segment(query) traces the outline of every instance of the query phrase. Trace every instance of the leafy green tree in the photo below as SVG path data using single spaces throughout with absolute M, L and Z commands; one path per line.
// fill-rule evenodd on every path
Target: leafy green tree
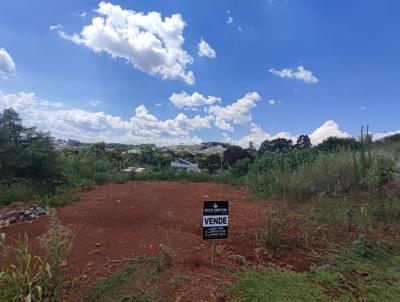
M 308 135 L 301 135 L 297 138 L 297 142 L 295 146 L 296 149 L 301 149 L 310 148 L 312 146 L 311 141 Z
M 322 151 L 329 152 L 334 152 L 339 151 L 343 149 L 354 150 L 359 150 L 361 147 L 361 143 L 356 140 L 353 138 L 345 138 L 333 137 L 329 137 L 317 146 L 317 149 Z
M 102 142 L 98 143 L 92 144 L 88 151 L 88 155 L 96 158 L 100 158 L 103 157 L 103 156 L 106 151 L 105 144 L 104 142 Z
M 282 152 L 290 150 L 293 146 L 293 144 L 292 140 L 283 138 L 276 138 L 278 139 L 270 140 L 272 141 L 266 140 L 261 144 L 259 149 L 258 152 L 262 154 L 266 152 Z
M 208 171 L 210 174 L 215 173 L 219 170 L 221 169 L 221 164 L 222 164 L 220 155 L 218 153 L 214 153 L 207 156 L 207 164 L 206 164 Z
M 248 158 L 252 158 L 253 156 L 246 150 L 238 146 L 232 146 L 230 147 L 224 151 L 223 156 L 223 160 L 225 164 L 229 167 L 232 167 L 238 159 Z
M 151 145 L 145 144 L 147 145 L 141 145 L 140 148 L 140 162 L 144 165 L 149 165 L 153 164 L 154 160 L 154 153 L 153 146 Z

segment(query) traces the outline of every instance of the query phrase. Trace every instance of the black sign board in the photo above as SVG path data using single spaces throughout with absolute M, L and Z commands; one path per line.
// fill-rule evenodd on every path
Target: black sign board
M 229 201 L 204 201 L 203 220 L 203 240 L 218 239 L 226 239 L 228 235 L 228 219 Z

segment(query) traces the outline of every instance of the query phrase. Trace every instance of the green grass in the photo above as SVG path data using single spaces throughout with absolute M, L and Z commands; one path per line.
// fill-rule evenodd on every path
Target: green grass
M 383 243 L 363 241 L 359 240 L 354 242 L 352 248 L 340 251 L 330 256 L 327 264 L 313 268 L 309 273 L 300 273 L 282 270 L 278 270 L 263 272 L 247 271 L 237 274 L 238 278 L 232 289 L 237 302 L 265 301 L 362 301 L 391 302 L 400 300 L 400 250 Z M 364 249 L 370 250 L 367 254 Z
M 84 302 L 93 302 L 97 301 L 106 302 L 126 302 L 133 301 L 137 302 L 160 301 L 169 301 L 162 291 L 162 288 L 172 289 L 184 282 L 191 282 L 190 278 L 178 272 L 172 272 L 169 270 L 174 264 L 174 257 L 175 252 L 169 247 L 163 245 L 160 249 L 160 254 L 156 256 L 149 256 L 139 257 L 133 260 L 132 264 L 123 269 L 111 276 L 101 281 L 95 285 L 91 293 L 84 300 Z
M 128 266 L 115 274 L 103 280 L 96 285 L 95 286 L 93 291 L 85 300 L 85 302 L 92 302 L 97 301 L 101 298 L 103 299 L 105 294 L 110 295 L 115 295 L 120 287 L 128 281 L 135 270 L 132 266 Z
M 308 302 L 321 301 L 334 301 L 326 295 L 320 287 L 310 282 L 307 274 L 287 271 L 276 271 L 261 273 L 250 271 L 238 273 L 238 279 L 234 287 L 235 296 L 239 297 L 234 301 L 241 302 L 262 302 L 266 301 L 275 302 L 291 301 L 295 302 L 300 301 Z

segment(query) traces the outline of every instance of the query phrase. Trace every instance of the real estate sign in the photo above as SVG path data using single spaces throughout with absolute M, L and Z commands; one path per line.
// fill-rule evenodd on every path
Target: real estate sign
M 229 201 L 204 201 L 203 220 L 203 240 L 216 239 L 226 239 L 228 235 L 228 221 Z

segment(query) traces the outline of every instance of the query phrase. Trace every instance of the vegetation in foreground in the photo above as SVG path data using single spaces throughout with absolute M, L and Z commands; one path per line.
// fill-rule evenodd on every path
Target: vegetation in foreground
M 335 252 L 328 257 L 325 264 L 313 267 L 310 272 L 300 273 L 277 268 L 268 270 L 258 268 L 254 269 L 246 269 L 238 275 L 238 280 L 232 288 L 237 301 L 348 301 L 397 301 L 400 296 L 400 249 L 381 242 L 367 242 L 362 234 L 358 239 L 353 242 L 352 247 Z
M 28 236 L 26 234 L 13 242 L 7 242 L 5 234 L 1 233 L 0 244 L 0 254 L 2 258 L 0 277 L 0 301 L 28 302 L 61 301 L 63 296 L 62 287 L 63 282 L 62 269 L 66 254 L 71 242 L 71 232 L 61 225 L 54 211 L 49 220 L 48 231 L 40 239 L 41 246 L 45 252 L 44 256 L 40 257 L 30 253 L 29 248 Z

